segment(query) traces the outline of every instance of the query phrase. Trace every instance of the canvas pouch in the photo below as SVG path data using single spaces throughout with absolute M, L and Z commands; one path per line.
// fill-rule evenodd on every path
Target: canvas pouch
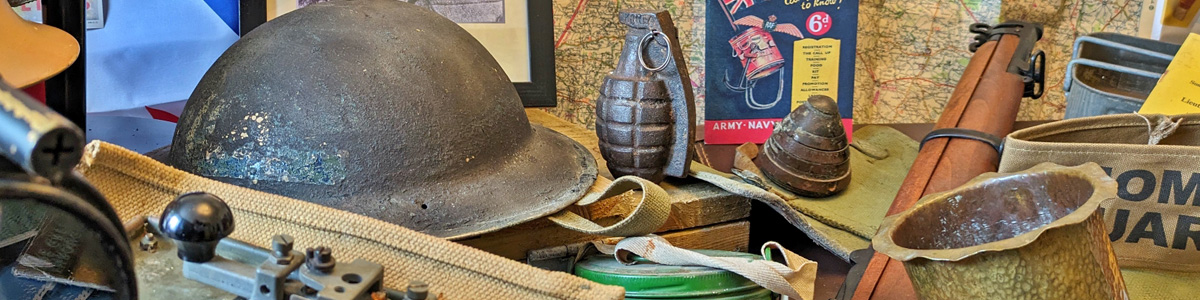
M 1200 269 L 1200 166 L 1200 113 L 1174 116 L 1157 115 L 1119 114 L 1059 121 L 1012 132 L 1005 141 L 998 172 L 1011 172 L 1026 169 L 1043 162 L 1072 166 L 1090 162 L 1098 163 L 1118 184 L 1118 199 L 1104 203 L 1102 207 L 1115 253 L 1122 267 L 1149 268 L 1161 270 L 1193 272 Z

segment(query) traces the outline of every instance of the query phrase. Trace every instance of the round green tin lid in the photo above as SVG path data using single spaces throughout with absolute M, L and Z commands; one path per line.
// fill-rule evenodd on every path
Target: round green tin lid
M 770 291 L 735 273 L 718 269 L 700 266 L 673 266 L 656 264 L 636 256 L 634 265 L 624 265 L 610 255 L 593 255 L 575 264 L 574 274 L 598 283 L 625 287 L 627 299 L 687 299 L 770 300 L 772 295 Z M 747 253 L 711 250 L 693 250 L 706 255 L 716 257 L 728 257 L 743 258 L 749 261 L 761 259 L 761 257 Z

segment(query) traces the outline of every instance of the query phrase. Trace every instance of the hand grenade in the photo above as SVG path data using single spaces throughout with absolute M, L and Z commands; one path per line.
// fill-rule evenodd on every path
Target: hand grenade
M 620 22 L 628 26 L 625 43 L 615 68 L 603 81 L 597 105 L 596 129 L 601 153 L 614 177 L 633 175 L 657 182 L 661 181 L 665 176 L 686 177 L 691 156 L 694 116 L 693 96 L 673 24 L 667 12 L 624 11 L 619 14 Z

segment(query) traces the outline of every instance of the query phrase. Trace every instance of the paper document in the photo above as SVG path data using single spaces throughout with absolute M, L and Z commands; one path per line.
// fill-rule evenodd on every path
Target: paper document
M 1139 111 L 1144 114 L 1169 114 L 1200 113 L 1200 34 L 1192 33 L 1188 37 Z

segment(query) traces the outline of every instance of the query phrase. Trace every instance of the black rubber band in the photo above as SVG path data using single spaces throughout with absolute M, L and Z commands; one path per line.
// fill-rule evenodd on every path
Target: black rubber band
M 938 138 L 961 138 L 979 141 L 987 144 L 997 151 L 998 154 L 1002 153 L 1003 147 L 1003 139 L 991 134 L 975 130 L 959 128 L 944 128 L 934 130 L 929 133 L 922 139 L 919 149 L 923 148 L 924 144 L 930 140 Z

